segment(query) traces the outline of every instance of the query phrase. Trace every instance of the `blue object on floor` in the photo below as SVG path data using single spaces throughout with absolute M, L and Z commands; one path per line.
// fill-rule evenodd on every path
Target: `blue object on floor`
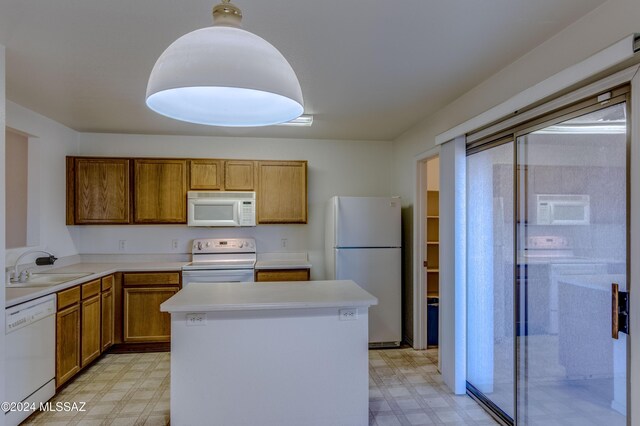
M 439 298 L 435 297 L 427 298 L 427 346 L 438 346 L 438 328 L 439 306 Z

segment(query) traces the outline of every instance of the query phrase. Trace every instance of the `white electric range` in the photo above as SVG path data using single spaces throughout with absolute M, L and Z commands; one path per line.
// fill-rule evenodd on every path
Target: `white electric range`
M 192 262 L 182 267 L 182 279 L 183 285 L 200 282 L 254 282 L 254 269 L 256 261 L 256 244 L 253 238 L 237 238 L 235 239 L 194 239 L 192 246 Z

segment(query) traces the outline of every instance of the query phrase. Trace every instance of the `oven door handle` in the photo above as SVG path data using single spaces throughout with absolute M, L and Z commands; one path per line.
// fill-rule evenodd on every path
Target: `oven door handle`
M 190 276 L 194 277 L 203 276 L 213 276 L 220 275 L 218 276 L 233 275 L 245 275 L 254 272 L 253 269 L 231 270 L 218 269 L 214 270 L 205 270 L 199 269 L 201 270 L 183 270 L 182 272 L 183 276 Z

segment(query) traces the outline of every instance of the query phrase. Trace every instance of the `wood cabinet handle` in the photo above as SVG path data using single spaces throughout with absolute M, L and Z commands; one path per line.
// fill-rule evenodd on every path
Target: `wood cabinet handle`
M 612 339 L 618 339 L 619 337 L 619 285 L 616 283 L 612 283 L 612 293 L 611 308 L 612 330 Z

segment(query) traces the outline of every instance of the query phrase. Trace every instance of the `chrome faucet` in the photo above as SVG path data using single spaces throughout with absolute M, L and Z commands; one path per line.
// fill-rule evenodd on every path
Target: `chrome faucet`
M 57 259 L 54 255 L 46 251 L 40 250 L 28 250 L 20 255 L 15 262 L 13 269 L 13 273 L 10 277 L 10 282 L 24 282 L 28 277 L 27 268 L 19 273 L 18 272 L 19 262 L 24 256 L 36 253 L 42 253 L 48 255 L 48 259 L 45 257 L 45 262 L 41 263 L 36 262 L 36 264 L 53 264 Z

